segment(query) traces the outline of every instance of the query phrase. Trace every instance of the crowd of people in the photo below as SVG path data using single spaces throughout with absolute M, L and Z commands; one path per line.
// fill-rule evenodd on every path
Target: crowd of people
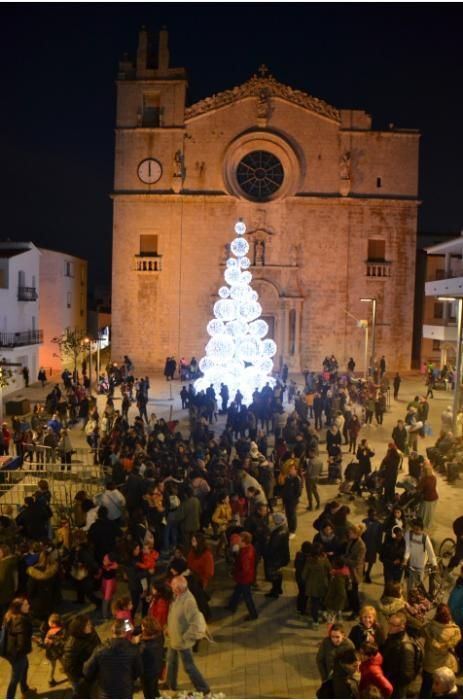
M 178 424 L 147 413 L 149 381 L 135 378 L 129 358 L 109 368 L 107 398 L 103 412 L 90 394 L 71 378 L 69 386 L 52 388 L 44 409 L 37 406 L 20 440 L 14 438 L 21 425 L 11 427 L 16 453 L 40 471 L 59 455 L 63 470 L 72 465 L 72 449 L 50 444 L 43 461 L 39 456 L 42 445 L 32 431 L 42 430 L 61 439 L 73 424 L 84 431 L 95 464 L 101 467 L 102 489 L 92 498 L 83 487 L 76 495 L 72 511 L 57 520 L 47 479 L 40 479 L 36 493 L 28 497 L 17 516 L 5 508 L 0 519 L 0 653 L 12 666 L 7 698 L 14 698 L 18 684 L 24 698 L 35 693 L 28 681 L 28 658 L 34 642 L 43 647 L 50 666 L 50 687 L 56 684 L 57 669 L 66 675 L 74 697 L 132 697 L 137 682 L 146 697 L 159 697 L 160 686 L 176 691 L 179 660 L 198 694 L 212 692 L 193 655 L 199 643 L 210 636 L 208 625 L 214 618 L 214 578 L 228 570 L 234 583 L 226 606 L 232 615 L 243 600 L 250 624 L 261 614 L 255 598 L 262 570 L 269 602 L 283 595 L 284 569 L 291 564 L 291 541 L 296 535 L 303 489 L 309 511 L 321 509 L 320 483 L 349 486 L 341 497 L 331 498 L 314 520 L 315 537 L 303 542 L 294 559 L 294 576 L 298 591 L 294 604 L 301 617 L 309 614 L 314 631 L 325 621 L 329 629 L 316 654 L 320 678 L 319 697 L 455 697 L 463 614 L 463 574 L 456 582 L 448 603 L 433 607 L 432 596 L 424 585 L 429 567 L 436 569 L 437 560 L 429 534 L 437 504 L 436 476 L 429 458 L 419 455 L 418 437 L 425 433 L 429 409 L 426 398 L 418 397 L 408 405 L 403 421 L 395 426 L 378 470 L 373 469 L 374 452 L 367 441 L 374 422 L 381 426 L 390 398 L 384 357 L 369 381 L 355 379 L 355 362 L 341 373 L 334 357 L 326 359 L 321 373 L 306 372 L 304 389 L 294 394 L 294 407 L 283 404 L 289 378 L 282 373 L 275 385 L 255 392 L 251 405 L 245 406 L 239 392 L 232 398 L 223 384 L 218 397 L 213 387 L 197 394 L 192 385 L 182 388 L 182 406 L 191 421 L 188 436 L 178 431 Z M 421 496 L 412 517 L 402 508 L 396 491 L 399 474 L 407 466 Z M 375 502 L 361 523 L 356 521 L 343 496 L 354 499 L 371 490 L 370 477 L 377 471 Z M 377 607 L 362 605 L 362 588 L 371 584 L 372 569 L 379 560 L 383 567 L 384 593 Z M 60 600 L 71 596 L 83 610 L 65 620 L 59 615 Z M 111 619 L 111 638 L 102 644 L 94 625 Z M 120 409 L 115 407 L 114 386 L 121 385 Z M 213 430 L 220 413 L 225 418 L 219 436 Z M 129 421 L 131 404 L 136 404 L 138 416 Z M 349 452 L 353 458 L 343 471 L 343 461 Z M 394 381 L 394 396 L 398 396 L 400 382 Z M 71 396 L 77 399 L 72 413 L 69 405 Z M 354 623 L 348 634 L 347 619 Z

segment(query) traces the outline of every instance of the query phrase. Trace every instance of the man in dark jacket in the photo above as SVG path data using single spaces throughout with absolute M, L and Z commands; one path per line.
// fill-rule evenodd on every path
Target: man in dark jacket
M 37 541 L 47 539 L 48 535 L 48 526 L 49 520 L 52 516 L 52 512 L 48 505 L 41 500 L 36 500 L 32 497 L 25 497 L 25 508 L 19 514 L 16 519 L 17 526 L 20 531 L 27 539 L 31 539 Z
M 283 576 L 280 572 L 281 568 L 288 565 L 290 560 L 289 543 L 289 533 L 286 522 L 285 516 L 279 512 L 272 513 L 272 525 L 271 532 L 264 554 L 265 579 L 272 583 L 272 588 L 266 595 L 266 597 L 277 598 L 282 594 L 282 584 Z
M 289 470 L 284 483 L 282 493 L 282 498 L 284 506 L 290 534 L 290 539 L 294 539 L 297 527 L 297 508 L 302 489 L 301 480 L 297 472 L 296 466 L 292 465 Z
M 403 420 L 398 420 L 397 424 L 394 428 L 392 432 L 392 439 L 399 450 L 404 453 L 407 451 L 408 433 L 405 427 Z
M 95 560 L 101 565 L 105 555 L 115 550 L 116 540 L 121 534 L 120 525 L 114 521 L 108 519 L 108 509 L 104 506 L 99 506 L 97 514 L 97 520 L 91 526 L 88 532 L 88 539 L 93 543 Z
M 380 469 L 384 477 L 384 499 L 385 503 L 393 503 L 395 500 L 395 490 L 401 458 L 394 442 L 388 444 L 388 451 L 382 462 Z
M 355 649 L 345 649 L 337 653 L 334 661 L 333 684 L 333 698 L 338 698 L 347 699 L 360 697 L 358 681 L 355 678 L 354 674 L 358 673 L 359 667 L 359 661 Z
M 392 698 L 406 698 L 408 689 L 419 673 L 419 669 L 417 669 L 417 656 L 418 652 L 406 631 L 406 624 L 407 620 L 405 614 L 399 612 L 390 616 L 388 623 L 388 635 L 386 640 L 381 649 L 381 653 L 383 657 L 383 673 L 391 683 L 394 689 Z
M 127 632 L 125 620 L 116 620 L 112 629 L 112 638 L 104 645 L 96 649 L 88 661 L 84 664 L 83 673 L 85 680 L 89 683 L 97 681 L 99 688 L 99 698 L 132 698 L 134 691 L 134 682 L 142 676 L 143 670 L 139 649 L 126 638 Z

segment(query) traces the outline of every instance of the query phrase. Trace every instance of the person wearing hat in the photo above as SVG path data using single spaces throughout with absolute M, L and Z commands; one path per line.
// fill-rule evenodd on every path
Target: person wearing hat
M 283 592 L 282 586 L 283 576 L 279 569 L 288 565 L 290 560 L 289 541 L 289 532 L 284 514 L 280 512 L 274 512 L 271 517 L 271 530 L 269 539 L 264 552 L 264 563 L 265 577 L 267 581 L 271 582 L 272 586 L 271 590 L 266 595 L 266 597 L 273 598 L 278 598 Z

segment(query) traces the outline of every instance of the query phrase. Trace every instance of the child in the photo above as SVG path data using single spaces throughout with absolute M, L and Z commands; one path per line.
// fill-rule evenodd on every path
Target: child
M 342 612 L 346 607 L 348 600 L 347 592 L 350 581 L 350 574 L 349 569 L 345 563 L 343 557 L 339 556 L 335 556 L 332 560 L 332 567 L 330 573 L 330 578 L 327 593 L 325 597 L 324 602 L 327 612 L 326 618 L 329 623 L 334 623 L 338 620 L 342 620 Z
M 122 597 L 115 600 L 112 605 L 112 614 L 115 619 L 124 619 L 129 620 L 133 626 L 133 605 L 131 601 L 131 597 L 128 595 Z
M 140 575 L 140 584 L 142 588 L 143 606 L 144 610 L 142 614 L 146 614 L 147 608 L 146 598 L 148 594 L 149 590 L 150 577 L 154 574 L 157 560 L 159 557 L 159 553 L 154 548 L 154 542 L 149 542 L 144 545 L 141 560 L 136 563 L 136 567 L 142 570 L 147 575 Z
M 102 616 L 105 620 L 110 618 L 110 605 L 117 588 L 117 578 L 116 578 L 118 566 L 115 554 L 109 553 L 104 556 L 102 564 L 102 581 L 101 585 L 102 595 Z
M 58 684 L 54 677 L 56 665 L 57 661 L 62 659 L 64 650 L 65 634 L 65 629 L 59 614 L 54 613 L 48 618 L 48 622 L 43 625 L 42 630 L 42 644 L 45 649 L 45 655 L 50 664 L 50 676 L 49 685 L 53 687 Z

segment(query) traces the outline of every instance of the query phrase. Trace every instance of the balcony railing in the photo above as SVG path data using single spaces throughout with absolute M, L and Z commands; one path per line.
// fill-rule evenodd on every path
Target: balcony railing
M 18 301 L 37 301 L 38 295 L 35 287 L 28 287 L 18 286 Z
M 162 255 L 135 255 L 135 268 L 137 272 L 146 273 L 156 273 L 162 270 Z
M 370 278 L 389 278 L 391 275 L 391 266 L 393 264 L 389 261 L 378 261 L 368 260 L 365 262 L 366 266 L 366 276 Z
M 43 342 L 43 330 L 32 330 L 28 331 L 13 333 L 0 332 L 0 347 L 13 347 L 39 344 Z

